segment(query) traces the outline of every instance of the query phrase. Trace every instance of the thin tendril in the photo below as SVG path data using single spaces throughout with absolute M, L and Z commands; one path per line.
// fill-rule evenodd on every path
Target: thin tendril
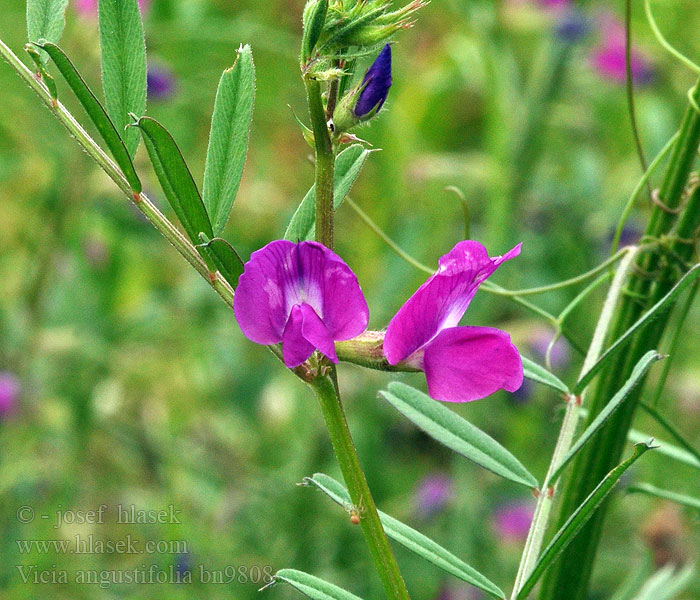
M 653 32 L 659 43 L 673 56 L 691 70 L 697 75 L 700 75 L 700 66 L 699 66 L 672 46 L 665 38 L 659 28 L 655 20 L 651 10 L 650 0 L 645 0 L 645 10 L 648 21 Z
M 629 116 L 636 148 L 642 169 L 643 174 L 648 170 L 647 162 L 637 123 L 635 103 L 634 88 L 631 54 L 632 41 L 631 18 L 632 13 L 631 4 L 631 0 L 626 0 L 625 25 L 625 56 L 626 90 Z M 647 180 L 647 189 L 650 196 L 652 192 L 649 182 Z

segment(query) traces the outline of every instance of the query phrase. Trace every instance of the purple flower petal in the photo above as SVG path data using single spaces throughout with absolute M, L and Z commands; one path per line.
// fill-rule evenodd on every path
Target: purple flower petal
M 413 294 L 392 319 L 388 326 L 384 344 L 384 349 L 388 362 L 393 365 L 405 359 L 424 346 L 443 329 L 456 326 L 462 317 L 480 284 L 490 276 L 502 262 L 520 254 L 520 244 L 501 257 L 490 258 L 484 246 L 477 242 L 468 240 L 458 243 L 449 253 L 440 258 L 438 270 Z
M 365 86 L 361 93 L 355 105 L 354 112 L 357 117 L 362 117 L 368 114 L 376 108 L 378 112 L 383 105 L 388 95 L 389 89 L 392 85 L 391 60 L 391 46 L 387 43 L 366 73 L 361 84 Z
M 286 366 L 297 366 L 307 358 L 317 348 L 332 361 L 337 361 L 333 342 L 349 339 L 363 332 L 368 324 L 369 310 L 355 275 L 340 257 L 324 246 L 315 242 L 301 242 L 296 244 L 285 240 L 277 240 L 252 254 L 239 281 L 234 298 L 234 313 L 244 335 L 255 342 L 267 345 L 283 342 L 283 355 Z
M 297 305 L 292 308 L 291 313 L 285 327 L 282 338 L 283 358 L 285 365 L 290 368 L 298 366 L 308 359 L 315 349 L 314 345 L 307 340 L 303 334 L 303 327 L 304 317 L 301 306 Z
M 455 327 L 444 330 L 425 347 L 423 363 L 429 394 L 434 399 L 452 402 L 466 402 L 483 398 L 502 388 L 512 393 L 521 386 L 523 379 L 523 368 L 518 350 L 512 343 L 508 334 L 498 329 L 482 327 Z

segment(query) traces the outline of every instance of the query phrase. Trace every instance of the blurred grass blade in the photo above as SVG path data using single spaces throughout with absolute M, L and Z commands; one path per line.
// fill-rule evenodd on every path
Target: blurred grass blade
M 621 463 L 611 471 L 605 477 L 575 511 L 571 515 L 555 535 L 542 553 L 534 567 L 532 572 L 523 584 L 517 594 L 517 600 L 525 600 L 544 572 L 556 558 L 570 543 L 578 532 L 593 515 L 603 501 L 612 490 L 616 483 L 629 467 L 647 451 L 656 447 L 650 442 L 635 444 L 633 455 Z
M 183 226 L 193 244 L 198 245 L 200 241 L 199 234 L 203 233 L 210 239 L 214 237 L 208 216 L 196 185 L 187 165 L 175 141 L 167 130 L 155 120 L 149 117 L 142 117 L 133 124 L 141 129 L 146 147 L 155 171 L 165 195 Z
M 203 188 L 203 200 L 211 221 L 214 234 L 219 235 L 225 226 L 239 187 L 246 159 L 255 93 L 255 73 L 251 48 L 247 45 L 239 49 L 237 59 L 232 67 L 224 71 L 218 86 L 213 113 L 205 168 Z
M 201 242 L 198 247 L 204 249 L 217 269 L 234 289 L 237 287 L 238 280 L 244 269 L 244 263 L 232 245 L 222 238 L 209 239 L 204 233 L 200 233 L 199 237 Z
M 634 600 L 635 595 L 641 588 L 652 572 L 653 566 L 653 558 L 651 552 L 647 552 L 642 555 L 641 563 L 633 568 L 625 580 L 609 600 Z
M 647 483 L 642 483 L 628 487 L 628 493 L 641 493 L 674 502 L 681 505 L 700 510 L 700 499 L 671 491 L 662 489 Z
M 670 309 L 678 296 L 700 276 L 700 263 L 688 271 L 674 287 L 639 319 L 607 349 L 597 362 L 581 377 L 574 388 L 574 393 L 579 394 L 583 391 L 608 360 L 626 345 L 638 331 L 654 319 L 658 317 L 666 310 Z
M 290 585 L 313 600 L 361 600 L 359 597 L 319 578 L 301 571 L 290 569 L 282 569 L 273 576 L 274 582 L 284 582 Z
M 144 115 L 146 108 L 147 74 L 144 32 L 137 0 L 98 0 L 98 12 L 103 86 L 107 111 L 115 126 L 123 138 L 130 156 L 134 157 L 139 141 L 138 131 L 125 127 L 131 122 L 129 114 Z
M 521 355 L 523 366 L 523 373 L 526 378 L 541 383 L 565 394 L 569 394 L 569 388 L 558 378 L 546 369 L 526 357 Z
M 687 588 L 695 576 L 694 565 L 689 565 L 682 569 L 677 571 L 675 565 L 666 565 L 649 578 L 634 600 L 671 600 Z
M 657 409 L 643 401 L 639 402 L 639 407 L 645 411 L 668 433 L 672 436 L 676 443 L 686 451 L 694 456 L 696 460 L 700 463 L 700 452 L 689 442 L 685 438 L 671 422 L 660 412 Z M 662 372 L 662 377 L 665 375 Z
M 480 573 L 432 540 L 424 535 L 383 512 L 379 511 L 379 517 L 387 535 L 426 560 L 448 573 L 482 590 L 495 598 L 501 599 L 505 597 L 504 593 L 493 583 Z M 330 497 L 333 501 L 345 508 L 352 504 L 347 490 L 338 482 L 325 474 L 317 473 L 313 477 L 304 479 L 304 485 L 313 485 Z
M 47 52 L 66 81 L 73 91 L 99 132 L 130 185 L 132 190 L 137 193 L 141 191 L 142 187 L 132 161 L 122 139 L 101 103 L 90 89 L 66 54 L 57 45 L 47 42 L 36 44 Z
M 400 382 L 391 382 L 387 390 L 378 393 L 407 418 L 431 437 L 457 453 L 475 462 L 483 467 L 504 478 L 531 488 L 538 488 L 538 482 L 516 458 L 495 440 L 448 408 L 418 390 Z
M 31 42 L 37 42 L 43 39 L 49 42 L 57 43 L 60 39 L 65 26 L 65 16 L 68 0 L 27 0 L 26 5 L 26 13 L 28 40 Z M 48 59 L 48 55 L 44 51 L 40 52 L 41 60 L 46 63 Z M 4 8 L 4 13 L 8 10 Z
M 587 428 L 583 432 L 564 457 L 548 482 L 550 485 L 554 483 L 569 463 L 582 448 L 614 413 L 629 396 L 630 392 L 638 385 L 653 364 L 664 357 L 653 350 L 648 352 L 642 357 L 634 368 L 629 378 L 623 386 L 600 412 Z
M 692 454 L 683 449 L 676 446 L 668 442 L 659 439 L 655 437 L 655 442 L 658 446 L 658 453 L 700 470 L 700 461 Z M 638 443 L 650 439 L 650 435 L 637 430 L 631 429 L 626 438 L 633 443 Z
M 366 149 L 361 144 L 355 144 L 338 154 L 335 163 L 334 188 L 334 209 L 338 209 L 351 189 L 371 151 Z M 315 184 L 306 195 L 295 212 L 284 235 L 284 239 L 292 241 L 311 239 L 315 223 Z

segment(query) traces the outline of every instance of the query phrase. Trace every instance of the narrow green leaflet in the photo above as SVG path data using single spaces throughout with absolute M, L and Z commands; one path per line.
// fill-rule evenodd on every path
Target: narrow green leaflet
M 122 136 L 129 153 L 133 158 L 137 149 L 139 141 L 138 131 L 125 127 L 131 123 L 130 114 L 144 115 L 146 108 L 147 72 L 144 32 L 137 0 L 98 0 L 98 13 L 103 87 L 107 111 L 113 123 Z
M 255 72 L 251 48 L 247 45 L 239 48 L 237 59 L 232 67 L 224 71 L 219 83 L 214 106 L 205 169 L 203 189 L 203 200 L 209 215 L 215 235 L 220 235 L 227 221 L 240 184 L 246 159 L 255 93 Z
M 648 352 L 642 357 L 633 370 L 629 378 L 622 387 L 600 412 L 591 424 L 587 427 L 567 453 L 549 480 L 550 485 L 556 480 L 570 462 L 581 449 L 603 425 L 622 404 L 629 396 L 630 393 L 646 374 L 652 365 L 664 357 L 653 350 Z
M 392 382 L 386 391 L 380 392 L 380 396 L 386 400 L 407 418 L 426 433 L 450 449 L 504 478 L 531 488 L 538 488 L 538 482 L 530 472 L 509 452 L 491 437 L 449 409 L 420 391 L 400 382 Z
M 47 42 L 36 44 L 47 52 L 80 102 L 99 132 L 130 185 L 133 191 L 137 193 L 141 191 L 141 184 L 131 159 L 122 139 L 102 105 L 83 79 L 73 64 L 63 51 L 57 45 Z
M 565 394 L 569 394 L 569 388 L 560 379 L 543 367 L 524 356 L 521 356 L 523 367 L 524 376 L 529 379 L 541 383 Z
M 684 506 L 700 510 L 700 499 L 671 491 L 659 488 L 650 484 L 643 483 L 628 487 L 628 493 L 641 493 L 659 498 L 668 500 Z
M 244 269 L 244 263 L 234 248 L 225 240 L 221 238 L 215 238 L 210 240 L 204 233 L 200 233 L 199 237 L 202 243 L 197 247 L 204 249 L 217 269 L 234 289 L 237 287 L 238 280 Z
M 328 9 L 328 0 L 309 0 L 304 8 L 303 17 L 303 28 L 304 34 L 302 42 L 302 59 L 305 61 L 310 58 L 322 33 Z
M 283 582 L 290 585 L 313 600 L 361 600 L 359 597 L 319 578 L 301 571 L 290 569 L 282 569 L 273 576 L 274 582 Z
M 617 482 L 630 466 L 640 458 L 647 451 L 656 447 L 651 441 L 635 445 L 633 455 L 611 470 L 576 510 L 572 514 L 554 536 L 539 558 L 533 570 L 517 594 L 517 600 L 524 600 L 532 590 L 544 572 L 554 560 L 568 545 L 579 531 L 593 515 L 598 508 L 611 491 Z
M 37 42 L 42 39 L 56 44 L 59 41 L 65 26 L 65 11 L 69 0 L 27 0 L 26 7 L 26 12 L 28 39 L 31 42 Z M 48 60 L 47 54 L 41 51 L 41 58 L 44 63 Z
M 677 571 L 675 565 L 667 565 L 660 569 L 648 579 L 640 591 L 633 600 L 671 600 L 687 588 L 696 574 L 693 565 L 689 565 Z
M 700 461 L 697 457 L 683 449 L 655 437 L 655 442 L 658 446 L 658 453 L 700 470 Z M 632 429 L 628 433 L 628 440 L 634 443 L 638 443 L 649 439 L 651 435 Z
M 210 239 L 214 237 L 207 213 L 194 180 L 180 151 L 175 141 L 167 130 L 155 120 L 149 117 L 142 117 L 133 124 L 141 130 L 147 150 L 155 171 L 165 195 L 183 226 L 193 244 L 200 244 L 199 234 L 203 233 Z
M 351 189 L 371 151 L 358 144 L 354 144 L 337 155 L 335 163 L 334 186 L 334 209 L 338 209 Z M 305 196 L 294 214 L 284 235 L 284 239 L 292 241 L 305 240 L 312 237 L 315 224 L 315 184 Z
M 482 590 L 493 597 L 499 599 L 505 598 L 504 592 L 484 576 L 447 550 L 429 538 L 385 513 L 379 511 L 379 517 L 387 535 L 418 555 L 450 574 Z M 313 477 L 304 479 L 304 485 L 313 485 L 322 491 L 338 504 L 345 508 L 351 505 L 351 499 L 346 489 L 338 482 L 325 474 L 317 473 Z
M 625 346 L 631 340 L 635 333 L 654 319 L 660 316 L 666 310 L 670 309 L 677 297 L 700 276 L 700 264 L 690 269 L 672 289 L 660 300 L 652 307 L 616 341 L 608 348 L 600 358 L 580 379 L 577 383 L 574 389 L 575 394 L 581 393 L 609 359 Z

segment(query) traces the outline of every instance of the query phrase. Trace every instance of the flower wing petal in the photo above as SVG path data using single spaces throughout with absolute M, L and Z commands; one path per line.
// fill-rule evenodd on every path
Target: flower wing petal
M 261 249 L 252 253 L 239 280 L 235 293 L 233 305 L 235 316 L 245 336 L 257 343 L 268 345 L 281 342 L 290 311 L 287 288 L 293 283 L 295 274 L 288 267 L 295 244 L 284 240 L 278 240 L 270 243 Z
M 523 369 L 520 355 L 507 333 L 497 329 L 484 327 L 455 327 L 444 330 L 425 347 L 424 365 L 429 395 L 436 400 L 455 402 L 466 402 L 483 398 L 502 388 L 510 392 L 516 391 L 521 386 L 523 379 Z
M 390 364 L 395 364 L 406 358 L 425 345 L 443 329 L 456 326 L 466 310 L 479 285 L 491 275 L 501 263 L 520 254 L 520 243 L 503 256 L 490 258 L 484 246 L 475 241 L 467 240 L 458 243 L 449 253 L 440 258 L 438 270 L 415 292 L 399 310 L 388 325 L 384 345 L 385 356 Z

